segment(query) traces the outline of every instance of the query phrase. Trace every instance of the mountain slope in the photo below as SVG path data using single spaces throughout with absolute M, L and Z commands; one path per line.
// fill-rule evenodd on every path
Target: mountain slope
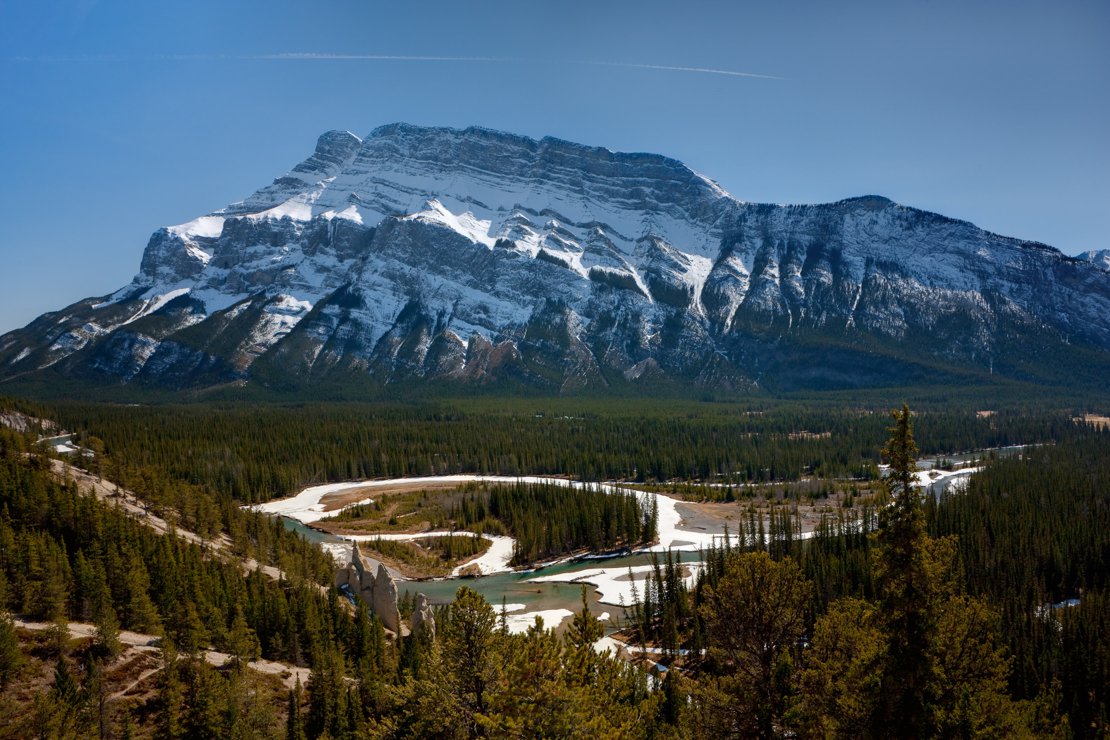
M 239 203 L 152 235 L 134 281 L 110 296 L 82 301 L 0 338 L 0 373 L 9 378 L 45 371 L 94 381 L 182 388 L 245 380 L 280 386 L 351 373 L 383 384 L 417 379 L 463 383 L 512 382 L 564 390 L 667 380 L 728 388 L 860 386 L 999 374 L 1053 383 L 1076 379 L 1061 353 L 1085 369 L 1101 367 L 1110 351 L 1110 282 L 1095 261 L 1067 257 L 1047 246 L 994 235 L 970 225 L 871 196 L 822 205 L 782 206 L 743 203 L 675 160 L 651 154 L 622 154 L 548 138 L 539 141 L 478 128 L 455 130 L 395 124 L 378 128 L 363 140 L 348 132 L 324 133 L 310 158 Z
M 1079 257 L 1085 259 L 1106 271 L 1110 272 L 1110 249 L 1105 249 L 1101 250 L 1093 250 L 1082 253 Z

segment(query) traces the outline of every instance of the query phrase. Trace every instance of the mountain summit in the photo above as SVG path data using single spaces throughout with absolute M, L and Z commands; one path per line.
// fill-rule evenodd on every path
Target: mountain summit
M 1097 259 L 1074 259 L 1044 245 L 995 235 L 969 224 L 869 196 L 820 205 L 747 204 L 677 161 L 659 155 L 618 153 L 550 138 L 538 140 L 484 129 L 427 128 L 398 123 L 377 128 L 364 139 L 343 130 L 323 134 L 309 158 L 242 201 L 152 235 L 134 281 L 109 296 L 81 301 L 0 338 L 0 378 L 49 373 L 91 381 L 182 388 L 245 381 L 285 387 L 336 377 L 386 383 L 419 379 L 470 384 L 502 381 L 563 390 L 662 382 L 733 388 L 851 387 L 998 375 L 1049 383 L 1073 381 L 1110 363 L 1110 275 Z

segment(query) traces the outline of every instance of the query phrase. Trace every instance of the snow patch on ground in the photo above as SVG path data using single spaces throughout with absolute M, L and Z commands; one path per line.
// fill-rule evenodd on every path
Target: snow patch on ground
M 510 633 L 517 634 L 526 632 L 535 622 L 536 617 L 542 618 L 544 629 L 550 629 L 557 628 L 567 619 L 573 616 L 574 612 L 563 608 L 518 613 L 506 615 L 506 624 Z
M 959 478 L 970 478 L 970 476 L 981 471 L 983 467 L 972 467 L 951 471 L 936 469 L 918 471 L 916 474 L 916 482 L 918 486 L 925 487 L 934 485 L 940 483 L 950 483 Z
M 512 570 L 509 563 L 512 558 L 515 547 L 515 541 L 512 537 L 488 535 L 482 534 L 484 538 L 491 541 L 491 546 L 484 554 L 455 568 L 452 572 L 452 576 L 458 576 L 468 569 L 472 570 L 476 568 L 479 574 L 484 575 L 501 572 L 507 572 Z
M 367 486 L 367 482 L 345 482 L 308 487 L 293 497 L 272 500 L 249 508 L 262 513 L 285 516 L 306 524 L 310 524 L 339 512 L 335 510 L 326 512 L 321 501 L 327 495 L 338 492 Z M 372 501 L 370 497 L 351 503 L 348 507 Z
M 602 655 L 607 652 L 611 653 L 614 657 L 620 656 L 621 652 L 626 650 L 626 644 L 609 636 L 605 636 L 596 641 L 593 646 L 594 651 Z
M 584 583 L 594 586 L 601 603 L 616 606 L 629 606 L 643 599 L 645 582 L 654 569 L 651 564 L 631 567 L 596 568 L 585 570 L 566 572 L 529 579 L 530 583 Z M 687 586 L 692 588 L 698 575 L 705 564 L 701 562 L 689 562 L 680 565 L 690 571 L 685 580 Z

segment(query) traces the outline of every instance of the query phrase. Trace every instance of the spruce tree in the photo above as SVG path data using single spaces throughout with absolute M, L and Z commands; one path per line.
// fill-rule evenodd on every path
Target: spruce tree
M 811 587 L 790 557 L 775 563 L 765 551 L 735 554 L 726 560 L 724 570 L 716 586 L 706 586 L 701 610 L 707 629 L 708 657 L 727 670 L 727 675 L 718 683 L 718 695 L 707 694 L 708 701 L 719 705 L 726 694 L 729 713 L 721 712 L 722 721 L 718 728 L 722 732 L 764 738 L 772 737 L 784 711 L 784 674 L 789 674 L 796 643 L 803 633 L 805 610 Z M 735 720 L 724 719 L 730 714 Z
M 926 718 L 926 686 L 930 670 L 928 654 L 933 638 L 934 625 L 930 608 L 930 575 L 928 571 L 924 512 L 915 474 L 918 450 L 914 441 L 910 409 L 904 404 L 902 409 L 891 411 L 895 423 L 889 429 L 891 436 L 881 452 L 890 465 L 885 483 L 889 498 L 888 506 L 881 512 L 876 567 L 881 611 L 889 638 L 881 690 L 883 705 L 877 717 L 876 733 L 888 736 L 918 737 L 923 736 Z
M 582 609 L 574 615 L 564 637 L 568 652 L 568 671 L 570 679 L 585 686 L 593 681 L 596 671 L 596 667 L 601 658 L 594 649 L 594 645 L 604 634 L 604 629 L 600 621 L 590 611 L 587 590 L 584 585 L 581 590 Z
M 13 620 L 7 612 L 0 611 L 0 690 L 4 689 L 18 674 L 24 662 L 23 654 L 20 649 Z
M 495 641 L 497 618 L 493 609 L 480 594 L 464 586 L 459 588 L 442 633 L 443 652 L 445 664 L 457 694 L 469 711 L 468 730 L 473 734 L 477 728 L 477 716 L 486 713 L 487 691 L 494 682 L 498 671 L 498 663 L 495 657 L 496 645 Z
M 95 645 L 101 656 L 113 660 L 123 650 L 119 638 L 120 629 L 118 619 L 108 597 L 105 592 L 96 611 L 96 622 Z
M 301 710 L 302 697 L 303 693 L 299 675 L 298 675 L 295 682 L 294 688 L 290 689 L 288 699 L 286 729 L 286 740 L 306 740 L 305 728 Z
M 245 664 L 259 657 L 260 648 L 256 634 L 247 623 L 241 606 L 236 604 L 234 617 L 227 638 L 227 644 L 230 660 L 236 670 L 241 670 Z
M 180 662 L 172 642 L 168 638 L 163 642 L 162 657 L 163 668 L 161 672 L 158 687 L 158 703 L 157 724 L 159 737 L 168 740 L 174 740 L 182 736 L 183 726 L 184 689 L 180 674 Z

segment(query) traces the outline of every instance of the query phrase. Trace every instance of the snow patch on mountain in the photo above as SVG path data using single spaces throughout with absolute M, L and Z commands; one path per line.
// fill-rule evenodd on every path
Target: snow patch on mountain
M 143 317 L 151 314 L 157 311 L 171 301 L 190 292 L 191 287 L 182 287 L 174 289 L 162 294 L 153 296 L 132 316 L 117 326 L 121 326 L 129 324 Z
M 247 214 L 246 218 L 254 220 L 261 219 L 275 219 L 288 218 L 298 221 L 309 221 L 313 216 L 313 206 L 301 198 L 292 198 L 271 208 L 252 214 Z
M 365 223 L 360 210 L 357 205 L 352 205 L 340 211 L 326 211 L 321 214 L 322 217 L 329 220 L 338 218 L 354 222 L 361 225 Z
M 1102 250 L 1093 250 L 1082 253 L 1079 257 L 1105 270 L 1110 271 L 1110 249 L 1104 249 Z
M 479 243 L 492 248 L 496 240 L 489 236 L 491 221 L 478 219 L 469 210 L 456 215 L 443 206 L 438 200 L 432 199 L 426 203 L 426 208 L 414 214 L 405 217 L 406 220 L 416 220 L 441 225 L 465 237 L 475 243 Z
M 225 220 L 224 216 L 210 215 L 200 217 L 184 224 L 167 227 L 167 231 L 178 236 L 187 237 L 215 238 L 220 236 Z

